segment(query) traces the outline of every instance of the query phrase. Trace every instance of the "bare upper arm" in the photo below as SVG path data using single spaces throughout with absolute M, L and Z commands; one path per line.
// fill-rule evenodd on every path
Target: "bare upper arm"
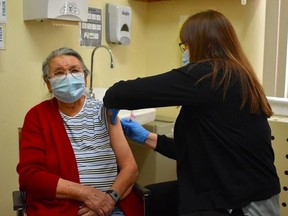
M 110 142 L 113 150 L 116 156 L 118 166 L 120 169 L 124 167 L 123 166 L 136 164 L 135 160 L 129 145 L 123 132 L 123 131 L 119 117 L 117 117 L 115 125 L 111 124 L 110 119 L 111 115 L 108 110 L 107 112 L 107 117 L 109 129 Z

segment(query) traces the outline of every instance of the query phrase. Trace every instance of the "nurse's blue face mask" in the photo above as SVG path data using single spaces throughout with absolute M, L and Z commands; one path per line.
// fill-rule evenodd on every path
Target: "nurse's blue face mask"
M 183 66 L 187 65 L 190 61 L 190 54 L 188 49 L 186 49 L 182 54 L 182 66 Z
M 52 91 L 55 97 L 59 100 L 66 103 L 72 103 L 79 99 L 83 94 L 85 90 L 85 83 L 84 72 L 80 71 L 74 71 L 67 73 L 62 72 L 54 75 L 49 79 L 52 89 Z
M 188 50 L 185 44 L 186 43 L 179 43 L 179 47 L 182 53 L 182 66 L 183 66 L 187 65 L 190 61 L 190 57 L 189 48 Z

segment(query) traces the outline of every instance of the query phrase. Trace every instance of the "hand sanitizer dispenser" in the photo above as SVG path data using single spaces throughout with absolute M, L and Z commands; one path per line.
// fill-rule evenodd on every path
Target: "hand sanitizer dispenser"
M 106 38 L 107 42 L 119 44 L 127 45 L 130 43 L 131 39 L 131 26 L 132 12 L 130 7 L 126 6 L 119 6 L 108 3 L 106 5 Z

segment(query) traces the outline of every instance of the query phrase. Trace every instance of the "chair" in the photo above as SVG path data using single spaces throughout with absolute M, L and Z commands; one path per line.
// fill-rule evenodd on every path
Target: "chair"
M 25 200 L 26 194 L 24 192 L 18 191 L 14 191 L 12 192 L 13 204 L 13 210 L 16 211 L 17 214 L 15 215 L 20 216 L 24 216 L 25 214 Z
M 126 216 L 149 216 L 149 199 L 150 191 L 144 187 L 138 184 L 135 184 L 130 194 L 122 200 L 120 201 L 119 205 L 122 210 Z M 19 216 L 25 216 L 25 205 L 26 193 L 24 192 L 18 191 L 14 191 L 12 192 L 13 204 L 13 210 L 16 211 L 16 215 Z
M 149 200 L 150 191 L 144 187 L 136 183 L 133 187 L 133 188 L 129 195 L 120 201 L 119 204 L 120 207 L 125 214 L 127 216 L 149 216 L 149 204 L 148 198 Z M 13 210 L 16 211 L 16 215 L 19 216 L 24 216 L 25 214 L 26 197 L 26 193 L 21 191 L 13 191 L 12 193 L 13 205 Z M 18 128 L 18 140 L 20 144 L 21 136 L 21 128 Z
M 125 214 L 125 216 L 174 216 L 178 215 L 178 181 L 167 181 L 169 182 L 156 183 L 148 185 L 144 187 L 137 183 L 133 187 L 131 193 L 126 197 L 120 201 L 119 205 L 122 210 Z M 21 191 L 12 191 L 13 205 L 13 209 L 16 213 L 17 216 L 24 216 L 25 214 L 26 193 Z M 21 128 L 18 128 L 18 132 L 19 144 L 21 137 Z

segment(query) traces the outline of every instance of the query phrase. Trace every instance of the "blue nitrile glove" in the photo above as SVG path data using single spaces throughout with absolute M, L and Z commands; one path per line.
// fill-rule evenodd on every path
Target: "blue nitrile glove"
M 113 108 L 108 110 L 112 113 L 110 120 L 111 124 L 115 125 L 116 123 L 117 116 L 120 110 L 118 109 Z
M 148 131 L 138 123 L 138 122 L 127 119 L 121 119 L 121 124 L 125 135 L 131 139 L 132 140 L 139 143 L 144 144 L 146 140 L 147 139 L 150 132 Z

